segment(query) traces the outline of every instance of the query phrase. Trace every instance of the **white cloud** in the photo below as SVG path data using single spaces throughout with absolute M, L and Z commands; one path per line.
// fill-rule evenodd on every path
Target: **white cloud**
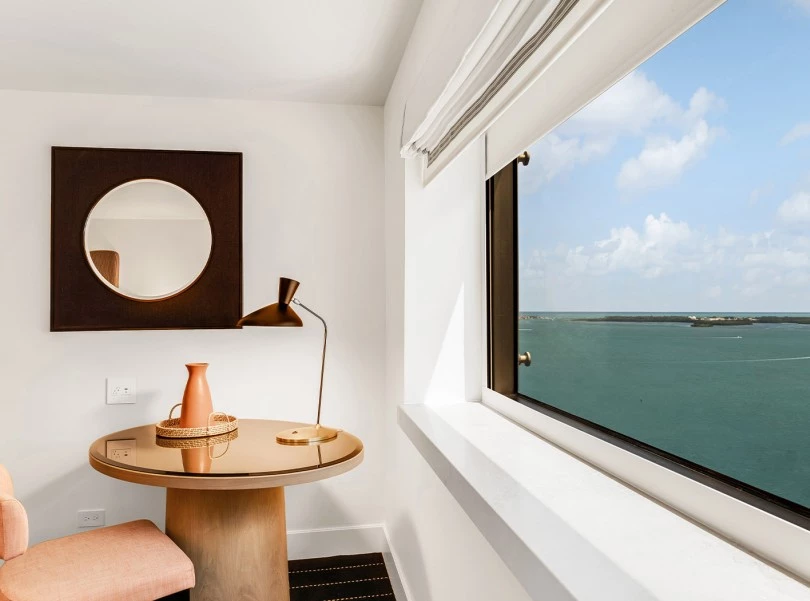
M 519 260 L 519 277 L 523 280 L 543 278 L 545 274 L 543 269 L 543 265 L 545 261 L 545 253 L 535 249 L 528 261 Z
M 609 140 L 570 138 L 562 138 L 554 133 L 550 133 L 533 146 L 531 150 L 533 168 L 528 171 L 524 178 L 529 191 L 535 190 L 541 185 L 550 181 L 558 175 L 573 168 L 576 164 L 584 164 L 594 158 L 607 154 L 613 145 Z
M 648 215 L 645 220 L 643 230 L 639 232 L 630 226 L 612 228 L 609 237 L 595 242 L 590 249 L 580 246 L 568 251 L 565 257 L 565 263 L 569 271 L 577 273 L 589 273 L 593 275 L 599 275 L 620 270 L 630 270 L 639 273 L 644 277 L 655 278 L 671 270 L 693 270 L 695 263 L 694 251 L 683 252 L 679 247 L 686 249 L 695 246 L 695 235 L 686 222 L 675 222 L 665 213 L 661 213 L 657 218 L 653 215 Z
M 620 135 L 642 135 L 653 126 L 660 125 L 678 125 L 690 127 L 697 121 L 704 118 L 710 111 L 725 109 L 725 102 L 703 86 L 694 92 L 686 109 L 659 88 L 657 84 L 640 71 L 634 71 L 594 100 L 558 128 L 557 132 L 562 136 L 583 136 L 607 138 L 613 138 Z
M 760 199 L 771 194 L 773 191 L 773 183 L 769 183 L 765 185 L 754 189 L 750 192 L 749 197 L 749 205 L 756 205 Z
M 610 238 L 597 242 L 596 246 L 604 251 L 599 259 L 599 263 L 604 263 L 609 271 L 620 269 L 633 269 L 639 271 L 646 277 L 657 277 L 663 273 L 665 269 L 671 266 L 672 251 L 677 247 L 689 241 L 693 233 L 686 222 L 673 222 L 666 213 L 661 213 L 659 217 L 648 215 L 645 220 L 643 232 L 639 233 L 629 226 L 611 230 Z
M 721 286 L 712 286 L 705 293 L 708 298 L 716 299 L 722 296 L 723 290 Z
M 810 122 L 800 122 L 793 126 L 781 139 L 780 144 L 785 145 L 792 143 L 796 141 L 810 136 Z M 808 5 L 810 5 L 810 0 L 807 0 Z
M 620 135 L 641 135 L 647 129 L 657 122 L 671 122 L 680 118 L 684 113 L 683 108 L 640 71 L 633 71 L 620 81 L 572 117 L 558 129 L 562 136 L 585 136 L 611 138 Z
M 810 275 L 805 271 L 797 271 L 788 272 L 783 279 L 783 282 L 788 286 L 798 288 L 806 288 L 810 282 Z
M 692 125 L 696 122 L 703 119 L 710 111 L 717 110 L 724 110 L 726 107 L 725 101 L 708 90 L 704 87 L 700 87 L 692 96 L 689 104 L 689 108 L 684 115 L 685 120 L 688 125 Z
M 724 227 L 720 225 L 717 236 L 713 240 L 714 245 L 720 248 L 726 248 L 734 246 L 740 239 L 740 237 L 730 232 Z
M 722 310 L 781 311 L 801 311 L 806 305 L 810 288 L 810 236 L 785 228 L 752 233 L 732 232 L 722 228 L 710 233 L 661 213 L 647 216 L 640 225 L 632 224 L 611 228 L 607 236 L 590 243 L 567 246 L 560 244 L 550 250 L 539 249 L 530 255 L 531 275 L 521 273 L 522 289 L 527 291 L 525 301 L 547 310 L 676 311 Z
M 810 256 L 805 252 L 798 252 L 790 249 L 780 248 L 770 248 L 749 253 L 743 257 L 742 264 L 749 267 L 766 267 L 792 269 L 804 268 L 810 266 Z
M 796 6 L 810 13 L 810 0 L 791 0 L 792 3 Z
M 774 234 L 774 230 L 759 232 L 750 235 L 748 238 L 752 247 L 755 248 L 760 248 L 763 244 L 768 248 L 771 244 L 771 239 Z
M 810 282 L 810 256 L 805 252 L 799 252 L 783 247 L 775 247 L 766 250 L 745 255 L 740 266 L 744 269 L 740 280 L 742 284 L 737 288 L 742 295 L 751 298 L 762 298 L 777 291 L 776 298 L 783 302 L 785 298 L 793 297 L 802 299 L 802 305 L 806 304 L 806 293 L 807 287 Z
M 709 127 L 706 121 L 701 119 L 679 141 L 669 137 L 651 138 L 647 140 L 644 148 L 638 156 L 625 161 L 621 168 L 616 181 L 619 189 L 647 189 L 659 187 L 676 181 L 687 167 L 705 156 L 707 150 L 721 132 L 719 128 Z
M 714 309 L 719 301 L 735 303 L 724 310 L 795 311 L 805 310 L 810 288 L 810 238 L 805 229 L 799 230 L 783 227 L 751 233 L 733 232 L 721 227 L 710 233 L 661 213 L 647 215 L 640 226 L 632 224 L 611 228 L 608 235 L 590 243 L 571 246 L 559 244 L 552 250 L 535 250 L 530 259 L 533 278 L 526 280 L 536 303 L 562 310 L 636 310 L 697 310 L 700 305 Z
M 536 143 L 530 150 L 534 159 L 523 178 L 529 193 L 563 173 L 608 154 L 615 146 L 618 139 L 625 136 L 643 136 L 656 129 L 674 130 L 686 132 L 680 142 L 667 137 L 651 138 L 647 144 L 669 144 L 679 157 L 692 146 L 707 147 L 700 136 L 707 133 L 712 141 L 719 130 L 706 126 L 705 117 L 711 111 L 725 107 L 724 101 L 704 87 L 695 90 L 686 109 L 664 92 L 640 71 L 634 71 L 573 116 L 565 123 Z M 641 161 L 655 160 L 655 149 L 650 149 Z M 686 158 L 686 162 L 700 158 L 703 154 L 697 153 Z M 678 174 L 686 164 L 674 166 Z M 633 179 L 632 173 L 624 177 Z M 658 177 L 656 181 L 667 182 Z M 632 163 L 627 169 L 634 168 Z
M 779 219 L 787 223 L 797 224 L 806 223 L 810 223 L 810 194 L 801 191 L 782 203 L 777 210 L 777 215 Z
M 791 281 L 803 281 L 804 276 L 810 277 L 810 239 L 785 232 L 766 231 L 747 235 L 736 235 L 720 227 L 715 234 L 708 235 L 693 228 L 686 222 L 673 220 L 665 212 L 656 216 L 651 214 L 646 217 L 642 228 L 637 229 L 629 225 L 612 228 L 608 237 L 587 245 L 579 245 L 573 248 L 559 247 L 553 252 L 535 250 L 531 260 L 533 270 L 539 270 L 541 265 L 544 273 L 555 264 L 570 275 L 599 276 L 618 271 L 632 272 L 644 278 L 652 278 L 675 273 L 714 273 L 718 268 L 725 276 L 736 271 L 747 285 L 762 281 L 766 275 L 772 284 L 776 275 Z

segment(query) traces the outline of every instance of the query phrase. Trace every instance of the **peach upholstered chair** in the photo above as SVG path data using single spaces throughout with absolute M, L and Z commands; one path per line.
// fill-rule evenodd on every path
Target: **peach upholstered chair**
M 4 467 L 0 464 L 0 558 L 6 562 L 0 568 L 0 601 L 151 601 L 193 588 L 195 581 L 194 567 L 187 556 L 150 521 L 143 520 L 95 530 L 45 542 L 28 548 L 28 519 L 22 504 L 15 498 L 11 479 Z

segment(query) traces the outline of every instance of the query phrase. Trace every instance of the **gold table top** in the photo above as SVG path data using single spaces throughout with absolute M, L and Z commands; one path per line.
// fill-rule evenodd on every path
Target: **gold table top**
M 232 434 L 209 439 L 214 443 L 209 447 L 207 439 L 185 439 L 181 444 L 173 439 L 157 439 L 154 423 L 110 434 L 97 440 L 90 446 L 89 457 L 91 466 L 108 476 L 135 483 L 173 488 L 223 490 L 265 488 L 316 481 L 348 471 L 363 461 L 363 444 L 358 438 L 346 432 L 340 432 L 335 440 L 313 445 L 284 445 L 276 442 L 276 433 L 305 425 L 300 423 L 270 420 L 239 420 L 239 428 Z M 180 444 L 187 446 L 187 442 L 199 444 L 196 448 L 173 448 Z

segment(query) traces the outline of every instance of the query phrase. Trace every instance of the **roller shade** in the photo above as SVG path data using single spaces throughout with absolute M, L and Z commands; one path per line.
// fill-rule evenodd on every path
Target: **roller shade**
M 563 51 L 550 58 L 534 79 L 487 130 L 487 178 L 492 175 L 539 139 L 548 133 L 724 2 L 724 0 L 613 0 L 594 3 L 600 5 L 592 18 L 583 24 L 580 33 L 572 38 Z
M 405 158 L 432 152 L 469 106 L 480 99 L 482 92 L 495 81 L 507 63 L 526 41 L 527 35 L 547 20 L 553 9 L 561 0 L 473 0 L 457 10 L 445 30 L 446 34 L 432 52 L 406 104 L 402 153 Z M 577 0 L 562 0 L 565 4 L 572 4 Z
M 491 175 L 529 146 L 725 0 L 476 0 L 470 2 L 471 13 L 459 20 L 457 32 L 452 22 L 448 27 L 449 34 L 434 50 L 407 101 L 403 124 L 401 156 L 405 157 L 423 156 L 424 181 L 428 182 L 474 140 L 487 132 L 487 176 Z M 470 30 L 481 27 L 474 35 Z
M 417 156 L 420 152 L 418 139 L 429 126 L 431 111 L 439 104 L 440 98 L 456 73 L 460 72 L 469 48 L 473 45 L 487 25 L 501 0 L 457 0 L 454 7 L 438 17 L 444 21 L 439 27 L 444 31 L 435 46 L 430 49 L 415 81 L 406 97 L 401 137 L 402 155 L 406 157 Z

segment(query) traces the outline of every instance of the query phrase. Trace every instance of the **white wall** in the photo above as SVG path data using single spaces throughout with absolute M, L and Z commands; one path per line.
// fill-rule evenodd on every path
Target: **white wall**
M 412 160 L 406 162 L 405 230 L 405 300 L 404 311 L 405 333 L 405 403 L 445 404 L 480 399 L 483 376 L 482 297 L 483 281 L 482 247 L 484 240 L 484 141 L 477 141 L 427 187 L 422 187 L 420 165 Z
M 353 472 L 332 480 L 288 489 L 288 527 L 299 529 L 382 522 L 384 498 L 377 494 L 384 469 L 383 454 L 385 307 L 384 272 L 382 112 L 380 108 L 236 101 L 12 92 L 0 92 L 0 283 L 0 337 L 0 410 L 3 421 L 0 456 L 15 478 L 18 494 L 29 511 L 33 542 L 74 532 L 78 509 L 106 508 L 108 524 L 145 516 L 162 525 L 164 490 L 123 483 L 98 474 L 87 465 L 87 449 L 94 438 L 129 426 L 161 420 L 182 394 L 188 361 L 207 361 L 215 406 L 241 417 L 313 420 L 317 395 L 321 333 L 319 323 L 304 316 L 304 329 L 49 333 L 50 145 L 242 151 L 244 155 L 244 287 L 246 312 L 272 301 L 280 274 L 300 279 L 299 297 L 323 314 L 330 325 L 330 345 L 324 395 L 324 421 L 359 435 L 367 446 L 366 462 Z M 137 376 L 138 404 L 131 406 L 105 406 L 106 376 Z
M 402 119 L 407 96 L 423 68 L 429 68 L 431 52 L 458 7 L 453 0 L 426 0 L 385 106 L 385 125 L 387 333 L 386 351 L 387 430 L 392 443 L 388 456 L 388 497 L 386 523 L 391 545 L 412 601 L 492 601 L 525 601 L 530 597 L 396 424 L 396 405 L 403 403 L 439 403 L 468 400 L 480 395 L 482 368 L 481 236 L 483 228 L 483 189 L 484 155 L 481 141 L 472 147 L 426 188 L 422 187 L 418 162 L 399 158 Z

